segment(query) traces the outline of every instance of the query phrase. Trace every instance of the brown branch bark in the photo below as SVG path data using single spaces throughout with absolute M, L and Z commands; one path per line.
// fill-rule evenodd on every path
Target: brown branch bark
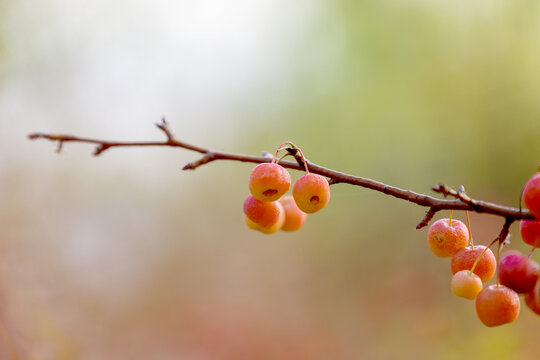
M 437 211 L 445 210 L 464 210 L 480 213 L 490 214 L 507 219 L 502 230 L 507 232 L 510 224 L 517 220 L 534 218 L 528 210 L 504 206 L 489 202 L 473 199 L 466 195 L 463 188 L 457 191 L 445 185 L 434 186 L 432 190 L 445 196 L 450 196 L 455 199 L 441 199 L 392 186 L 367 178 L 352 175 L 326 168 L 306 160 L 309 171 L 327 177 L 330 184 L 345 183 L 370 189 L 376 191 L 429 208 L 425 216 L 417 225 L 417 229 L 427 226 Z M 272 162 L 272 157 L 267 154 L 260 156 L 245 155 L 213 150 L 184 142 L 176 139 L 170 130 L 167 121 L 163 120 L 155 125 L 166 135 L 165 141 L 145 142 L 106 141 L 66 135 L 35 133 L 29 135 L 29 139 L 47 139 L 53 141 L 58 141 L 58 152 L 60 152 L 64 143 L 71 142 L 88 143 L 97 145 L 93 155 L 97 156 L 113 147 L 151 146 L 172 147 L 182 148 L 202 154 L 201 158 L 185 165 L 182 170 L 194 170 L 201 166 L 217 160 L 225 160 L 256 163 Z M 304 167 L 301 159 L 297 155 L 295 149 L 288 150 L 296 161 L 280 161 L 280 164 L 286 168 L 303 171 Z

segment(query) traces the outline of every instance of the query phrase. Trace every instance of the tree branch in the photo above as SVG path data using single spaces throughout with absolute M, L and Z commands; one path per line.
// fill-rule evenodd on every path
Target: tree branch
M 514 221 L 524 219 L 533 219 L 532 214 L 527 210 L 504 206 L 484 201 L 472 199 L 461 189 L 457 191 L 443 184 L 435 186 L 431 189 L 446 196 L 450 196 L 456 199 L 441 199 L 392 186 L 370 179 L 352 175 L 323 167 L 306 160 L 307 166 L 310 172 L 327 177 L 330 184 L 345 183 L 370 189 L 376 191 L 429 208 L 425 216 L 417 225 L 417 229 L 427 226 L 437 211 L 445 210 L 463 210 L 500 216 L 506 219 L 505 224 L 501 232 L 507 234 L 510 224 Z M 194 170 L 201 166 L 217 160 L 225 160 L 254 163 L 272 162 L 272 156 L 267 153 L 260 157 L 248 155 L 231 153 L 213 150 L 184 142 L 176 139 L 170 130 L 167 122 L 163 119 L 155 125 L 165 134 L 167 140 L 154 142 L 119 142 L 98 140 L 67 135 L 36 133 L 28 135 L 29 139 L 45 139 L 58 142 L 57 152 L 61 151 L 64 143 L 69 142 L 89 143 L 97 145 L 93 155 L 98 156 L 107 150 L 114 147 L 154 146 L 182 148 L 202 154 L 201 158 L 185 165 L 182 170 Z M 303 171 L 305 165 L 295 149 L 286 149 L 297 161 L 280 161 L 280 164 L 286 168 Z

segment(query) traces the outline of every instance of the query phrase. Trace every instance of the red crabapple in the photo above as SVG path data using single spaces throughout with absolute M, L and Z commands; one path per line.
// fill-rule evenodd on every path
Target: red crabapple
M 518 293 L 527 293 L 533 289 L 539 276 L 539 265 L 525 255 L 515 250 L 513 250 L 506 253 L 501 259 L 499 263 L 499 275 L 500 283 L 510 288 Z
M 330 198 L 330 191 L 328 181 L 323 176 L 316 174 L 309 173 L 298 178 L 293 187 L 293 197 L 298 207 L 305 213 L 314 213 L 325 207 Z
M 294 231 L 300 229 L 305 221 L 307 216 L 307 214 L 301 211 L 296 204 L 292 196 L 282 196 L 279 200 L 283 207 L 285 211 L 285 221 L 280 230 L 287 231 Z
M 535 220 L 526 219 L 522 220 L 521 219 L 520 230 L 522 238 L 525 243 L 536 247 L 540 247 L 540 220 Z
M 483 282 L 489 281 L 495 273 L 496 267 L 496 259 L 492 251 L 484 246 L 480 245 L 475 245 L 473 250 L 470 246 L 458 250 L 453 256 L 451 260 L 451 267 L 452 275 L 462 270 L 470 270 L 475 262 L 485 249 L 486 250 L 478 262 L 473 272 L 480 277 Z
M 453 277 L 451 283 L 451 288 L 453 293 L 457 296 L 473 300 L 475 299 L 482 289 L 483 285 L 481 279 L 475 274 L 470 272 L 470 270 L 463 270 L 456 273 Z
M 277 201 L 271 202 L 265 202 L 258 200 L 251 195 L 249 195 L 244 202 L 243 209 L 246 216 L 252 221 L 256 224 L 264 228 L 269 228 L 275 225 L 284 211 L 281 204 Z
M 452 220 L 450 226 L 450 219 L 446 218 L 437 221 L 430 226 L 428 233 L 428 243 L 432 252 L 439 257 L 450 257 L 463 247 L 467 246 L 469 239 L 467 227 L 460 220 Z
M 540 173 L 537 173 L 531 177 L 527 182 L 523 190 L 523 196 L 522 194 L 524 204 L 537 219 L 540 219 Z
M 519 314 L 520 310 L 520 302 L 518 294 L 514 291 L 502 285 L 490 285 L 482 290 L 478 295 L 476 299 L 476 311 L 479 318 L 483 324 L 489 327 L 497 326 L 513 322 Z
M 527 306 L 534 312 L 539 315 L 540 315 L 540 279 L 536 284 L 533 290 L 529 292 L 524 295 L 524 299 Z
M 249 188 L 252 195 L 257 199 L 265 202 L 278 200 L 281 196 L 287 192 L 290 187 L 291 180 L 290 175 L 286 169 L 280 165 L 275 163 L 263 163 L 256 166 L 252 171 L 249 178 Z

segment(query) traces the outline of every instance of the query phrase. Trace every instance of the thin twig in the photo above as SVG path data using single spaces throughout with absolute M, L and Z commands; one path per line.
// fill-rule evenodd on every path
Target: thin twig
M 431 220 L 432 220 L 434 216 L 439 210 L 432 207 L 430 207 L 421 221 L 416 225 L 416 229 L 420 229 L 428 225 Z
M 496 239 L 499 243 L 499 244 L 503 244 L 503 243 L 507 238 L 509 234 L 509 231 L 510 227 L 515 220 L 514 218 L 508 217 L 506 219 L 505 217 L 505 222 L 502 227 L 498 236 Z
M 443 184 L 432 187 L 433 191 L 440 193 L 445 197 L 449 195 L 456 199 L 441 199 L 392 186 L 370 179 L 348 174 L 320 166 L 306 160 L 305 164 L 296 151 L 294 155 L 296 162 L 286 161 L 280 161 L 280 165 L 290 169 L 304 171 L 304 165 L 310 172 L 327 177 L 330 184 L 345 183 L 370 189 L 376 191 L 429 208 L 425 216 L 416 227 L 421 228 L 427 225 L 435 213 L 442 210 L 458 210 L 489 214 L 504 217 L 506 221 L 501 232 L 507 231 L 513 221 L 524 219 L 535 219 L 528 210 L 509 207 L 470 198 L 464 191 L 457 191 Z M 45 139 L 59 142 L 58 150 L 62 151 L 62 145 L 67 142 L 87 143 L 96 145 L 94 156 L 100 155 L 105 151 L 114 147 L 153 146 L 164 147 L 173 147 L 182 148 L 202 154 L 201 158 L 185 165 L 183 170 L 194 170 L 201 166 L 217 160 L 224 160 L 255 163 L 271 162 L 273 158 L 266 156 L 254 156 L 213 150 L 184 142 L 176 139 L 170 130 L 167 122 L 163 119 L 155 125 L 166 135 L 166 141 L 143 142 L 107 141 L 64 135 L 41 133 L 34 133 L 29 135 L 29 139 Z

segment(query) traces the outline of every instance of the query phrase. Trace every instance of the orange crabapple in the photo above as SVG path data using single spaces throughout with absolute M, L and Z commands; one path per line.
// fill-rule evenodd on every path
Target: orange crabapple
M 468 245 L 469 237 L 467 228 L 464 223 L 458 220 L 452 220 L 445 218 L 435 222 L 430 226 L 427 237 L 429 246 L 432 252 L 439 257 L 450 257 L 456 253 L 460 249 Z
M 521 220 L 520 227 L 520 231 L 523 241 L 527 244 L 536 247 L 540 247 L 540 220 L 535 220 L 525 219 Z
M 282 196 L 279 200 L 283 207 L 285 211 L 285 220 L 281 230 L 286 231 L 295 231 L 301 228 L 306 220 L 307 214 L 300 210 L 296 204 L 292 196 Z
M 503 285 L 490 285 L 482 290 L 478 295 L 476 299 L 476 311 L 479 318 L 483 324 L 489 327 L 497 326 L 513 322 L 519 314 L 520 310 L 520 302 L 518 294 L 511 289 Z
M 330 190 L 328 182 L 325 177 L 317 174 L 308 173 L 298 178 L 293 187 L 293 197 L 298 207 L 305 213 L 314 213 L 325 207 L 330 198 Z
M 252 195 L 258 200 L 268 202 L 277 200 L 289 190 L 291 182 L 290 173 L 283 167 L 276 163 L 262 163 L 253 168 L 249 178 L 249 189 Z
M 271 202 L 265 202 L 258 200 L 251 195 L 249 195 L 244 202 L 243 207 L 244 213 L 249 220 L 258 225 L 264 228 L 270 228 L 276 224 L 283 215 L 284 211 L 282 206 L 279 202 L 275 201 Z
M 455 274 L 452 278 L 451 285 L 452 292 L 457 296 L 472 300 L 474 300 L 481 291 L 483 286 L 480 277 L 469 270 L 461 270 Z
M 272 234 L 276 232 L 281 229 L 285 221 L 285 212 L 286 211 L 282 210 L 275 224 L 269 227 L 264 227 L 258 224 L 251 220 L 248 216 L 244 214 L 244 218 L 247 226 L 252 229 L 261 232 L 265 234 Z
M 528 180 L 523 189 L 522 198 L 525 205 L 536 218 L 540 220 L 540 172 L 535 174 Z
M 459 250 L 452 256 L 451 263 L 451 270 L 452 274 L 456 274 L 458 271 L 465 270 L 471 270 L 474 264 L 481 254 L 483 253 L 476 266 L 473 272 L 480 277 L 483 282 L 487 282 L 494 276 L 497 264 L 496 258 L 491 250 L 482 245 L 475 245 L 473 249 L 469 245 Z

